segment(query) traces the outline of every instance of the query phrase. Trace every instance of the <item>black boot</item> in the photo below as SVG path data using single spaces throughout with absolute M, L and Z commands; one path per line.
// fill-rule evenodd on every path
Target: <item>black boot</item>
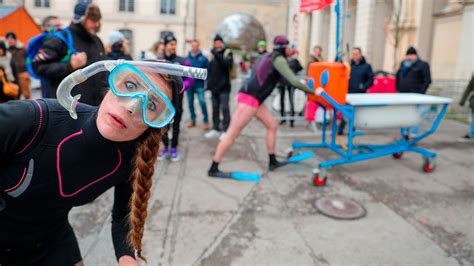
M 213 161 L 213 162 L 209 170 L 208 171 L 208 176 L 212 177 L 227 178 L 231 178 L 230 173 L 226 172 L 223 172 L 218 169 L 218 165 L 219 163 Z
M 280 167 L 284 166 L 288 164 L 288 162 L 280 162 L 277 160 L 276 159 L 275 154 L 269 154 L 269 170 L 272 171 Z

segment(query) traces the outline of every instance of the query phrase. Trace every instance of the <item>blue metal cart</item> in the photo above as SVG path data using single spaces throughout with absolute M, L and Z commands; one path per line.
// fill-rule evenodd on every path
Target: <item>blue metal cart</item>
M 401 157 L 404 152 L 413 152 L 421 154 L 424 160 L 423 171 L 428 173 L 433 171 L 436 166 L 436 153 L 416 146 L 418 142 L 432 134 L 436 131 L 446 111 L 449 104 L 452 100 L 448 98 L 417 94 L 347 94 L 347 104 L 340 105 L 324 91 L 321 96 L 332 105 L 333 118 L 331 128 L 331 135 L 327 137 L 326 128 L 329 123 L 326 117 L 326 112 L 331 111 L 318 103 L 320 107 L 324 109 L 324 121 L 322 125 L 322 137 L 320 143 L 312 143 L 294 142 L 288 156 L 292 156 L 302 149 L 317 149 L 322 148 L 329 149 L 341 157 L 339 158 L 320 162 L 319 167 L 313 170 L 313 182 L 315 186 L 324 186 L 327 180 L 329 169 L 335 166 L 353 163 L 390 155 L 397 159 Z M 388 144 L 354 144 L 353 139 L 358 136 L 362 136 L 363 132 L 353 130 L 363 128 L 395 128 L 400 128 L 401 137 Z M 348 121 L 347 145 L 337 143 L 336 138 L 338 129 L 336 119 L 337 111 Z M 422 119 L 432 124 L 428 130 L 413 138 L 409 137 L 409 128 L 421 122 Z M 384 114 L 392 114 L 391 119 Z

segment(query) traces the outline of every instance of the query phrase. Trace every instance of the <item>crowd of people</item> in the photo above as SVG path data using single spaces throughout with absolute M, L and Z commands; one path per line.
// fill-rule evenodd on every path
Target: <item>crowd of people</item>
M 166 35 L 140 56 L 141 61 L 132 61 L 128 41 L 120 31 L 109 32 L 107 47 L 97 35 L 100 29 L 102 15 L 98 5 L 81 2 L 75 6 L 71 24 L 63 28 L 57 16 L 47 16 L 42 23 L 43 36 L 36 52 L 31 56 L 14 32 L 8 32 L 0 42 L 0 157 L 0 227 L 6 229 L 0 231 L 0 265 L 82 265 L 82 258 L 74 232 L 68 220 L 68 214 L 72 207 L 90 202 L 111 187 L 115 188 L 112 216 L 112 236 L 118 265 L 138 265 L 137 258 L 145 259 L 142 253 L 142 238 L 155 161 L 167 159 L 175 162 L 180 160 L 179 143 L 181 120 L 184 112 L 183 101 L 186 94 L 190 118 L 187 129 L 199 126 L 193 97 L 197 96 L 202 115 L 202 126 L 206 137 L 219 139 L 208 173 L 209 177 L 228 178 L 230 173 L 219 170 L 219 164 L 236 139 L 253 118 L 257 118 L 266 129 L 266 142 L 270 172 L 284 166 L 286 162 L 278 161 L 275 154 L 278 123 L 271 112 L 264 103 L 276 87 L 281 93 L 281 116 L 285 118 L 285 93 L 292 99 L 296 88 L 308 94 L 321 94 L 322 88 L 311 89 L 297 77 L 305 68 L 298 58 L 298 52 L 285 35 L 278 35 L 273 39 L 272 50 L 267 49 L 267 40 L 258 41 L 256 55 L 251 65 L 251 76 L 244 81 L 237 94 L 237 107 L 232 116 L 230 108 L 232 81 L 236 73 L 234 54 L 219 34 L 215 35 L 209 56 L 204 55 L 197 40 L 191 40 L 188 56 L 177 56 L 178 39 L 172 34 Z M 396 90 L 401 93 L 426 93 L 431 81 L 429 65 L 418 57 L 416 48 L 410 47 L 396 75 Z M 374 83 L 374 71 L 358 47 L 352 49 L 349 93 L 365 93 Z M 207 69 L 207 80 L 178 76 L 166 71 L 162 64 Z M 30 88 L 30 74 L 41 78 L 42 99 L 32 99 Z M 72 104 L 67 111 L 56 98 L 64 93 L 68 96 L 81 94 L 80 104 Z M 127 60 L 107 73 L 95 70 L 102 60 Z M 313 62 L 325 62 L 321 46 L 314 46 L 306 70 Z M 470 106 L 474 111 L 473 83 L 472 79 L 461 101 L 463 105 L 469 98 Z M 71 75 L 77 69 L 88 69 L 90 75 L 79 83 Z M 209 116 L 205 93 L 210 90 L 212 111 Z M 281 119 L 280 124 L 289 123 L 290 127 L 294 127 L 294 119 Z M 78 85 L 70 88 L 62 80 L 74 80 Z M 465 138 L 474 139 L 474 123 Z M 295 117 L 295 107 L 290 99 L 290 117 Z M 345 121 L 341 120 L 338 134 L 344 134 Z M 246 63 L 240 62 L 242 73 L 247 71 Z

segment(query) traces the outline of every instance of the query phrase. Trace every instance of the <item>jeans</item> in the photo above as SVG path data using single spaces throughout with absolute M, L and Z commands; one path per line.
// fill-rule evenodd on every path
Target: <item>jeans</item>
M 178 98 L 175 104 L 176 112 L 175 116 L 171 125 L 168 125 L 168 130 L 171 126 L 172 130 L 171 148 L 176 148 L 178 145 L 180 130 L 180 123 L 182 115 L 183 110 L 182 105 L 183 98 L 183 94 L 180 93 Z M 166 148 L 170 146 L 170 141 L 166 132 L 162 137 L 162 140 Z
M 220 111 L 221 112 L 222 112 L 223 117 L 222 124 L 222 129 L 224 132 L 228 129 L 230 122 L 230 113 L 229 102 L 230 94 L 229 92 L 215 93 L 213 91 L 212 96 L 212 108 L 213 129 L 219 131 L 220 131 L 221 127 Z
M 194 123 L 196 120 L 196 115 L 194 107 L 194 94 L 197 94 L 199 102 L 203 116 L 203 123 L 206 124 L 208 123 L 208 115 L 206 103 L 205 98 L 205 91 L 203 87 L 201 87 L 195 88 L 193 87 L 186 91 L 187 94 L 188 104 L 191 116 L 191 119 Z
M 294 88 L 290 85 L 288 85 L 280 84 L 279 88 L 281 96 L 280 101 L 281 108 L 280 112 L 282 117 L 286 116 L 285 107 L 285 91 L 288 91 L 290 102 L 289 100 L 290 106 L 290 114 L 292 117 L 295 116 L 294 103 L 294 92 L 295 88 Z

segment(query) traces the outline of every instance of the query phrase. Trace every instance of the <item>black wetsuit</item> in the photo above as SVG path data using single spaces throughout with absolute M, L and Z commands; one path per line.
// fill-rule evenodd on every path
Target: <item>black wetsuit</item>
M 259 104 L 262 104 L 267 97 L 271 94 L 277 82 L 283 77 L 293 86 L 308 93 L 313 93 L 305 84 L 301 83 L 289 67 L 286 59 L 282 56 L 275 52 L 273 52 L 258 59 L 254 67 L 250 78 L 245 85 L 241 88 L 240 92 L 252 96 L 258 100 Z
M 68 221 L 68 214 L 72 207 L 86 204 L 92 201 L 111 187 L 115 187 L 114 205 L 112 211 L 112 235 L 117 259 L 125 255 L 133 256 L 133 250 L 125 240 L 129 229 L 127 217 L 129 210 L 128 205 L 132 190 L 129 178 L 131 171 L 131 162 L 137 142 L 113 142 L 101 137 L 96 125 L 97 108 L 80 103 L 77 108 L 78 120 L 73 120 L 54 98 L 30 101 L 11 101 L 0 105 L 0 265 L 72 265 L 82 260 L 74 233 Z

